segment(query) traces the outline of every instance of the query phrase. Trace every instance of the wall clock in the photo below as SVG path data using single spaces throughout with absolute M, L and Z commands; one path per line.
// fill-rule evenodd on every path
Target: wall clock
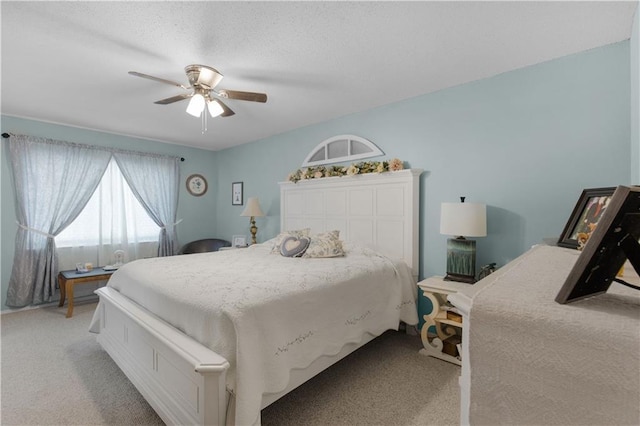
M 186 185 L 188 192 L 192 195 L 197 196 L 201 196 L 205 194 L 208 188 L 208 185 L 206 180 L 202 175 L 198 174 L 193 174 L 188 177 L 186 181 Z

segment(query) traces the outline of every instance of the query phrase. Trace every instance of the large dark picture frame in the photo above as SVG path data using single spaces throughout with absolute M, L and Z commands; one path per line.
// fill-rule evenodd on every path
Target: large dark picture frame
M 582 234 L 590 234 L 597 224 L 610 201 L 616 187 L 606 187 L 604 188 L 596 188 L 584 189 L 557 243 L 558 246 L 577 249 L 580 244 L 579 240 Z
M 640 273 L 640 205 L 640 187 L 633 187 L 619 186 L 615 191 L 598 225 L 584 247 L 556 298 L 556 302 L 563 304 L 606 292 L 614 281 L 636 288 L 617 276 L 627 259 L 639 275 Z

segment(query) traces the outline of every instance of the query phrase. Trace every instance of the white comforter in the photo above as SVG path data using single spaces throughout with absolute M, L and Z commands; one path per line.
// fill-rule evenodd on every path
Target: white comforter
M 291 368 L 304 368 L 321 355 L 335 355 L 347 343 L 360 342 L 366 332 L 378 335 L 389 329 L 396 329 L 400 320 L 410 324 L 418 323 L 416 307 L 416 286 L 410 270 L 403 262 L 395 262 L 366 248 L 347 245 L 346 257 L 325 259 L 289 258 L 270 253 L 271 245 L 266 243 L 245 249 L 140 260 L 127 264 L 112 275 L 108 285 L 227 359 L 231 364 L 228 387 L 235 394 L 236 404 L 235 420 L 238 425 L 259 424 L 262 394 L 283 391 L 287 385 Z

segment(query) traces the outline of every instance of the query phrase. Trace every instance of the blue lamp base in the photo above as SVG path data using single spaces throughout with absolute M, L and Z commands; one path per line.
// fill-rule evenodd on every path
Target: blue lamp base
M 476 264 L 476 244 L 475 240 L 468 240 L 463 237 L 447 240 L 447 273 L 443 280 L 463 282 L 472 284 L 476 282 L 475 276 Z

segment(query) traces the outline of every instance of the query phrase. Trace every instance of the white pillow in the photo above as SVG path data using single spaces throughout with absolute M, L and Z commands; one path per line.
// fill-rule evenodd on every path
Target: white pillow
M 309 246 L 302 256 L 304 258 L 321 258 L 340 257 L 345 255 L 342 242 L 339 238 L 339 230 L 336 230 L 317 234 L 311 236 L 311 240 Z

